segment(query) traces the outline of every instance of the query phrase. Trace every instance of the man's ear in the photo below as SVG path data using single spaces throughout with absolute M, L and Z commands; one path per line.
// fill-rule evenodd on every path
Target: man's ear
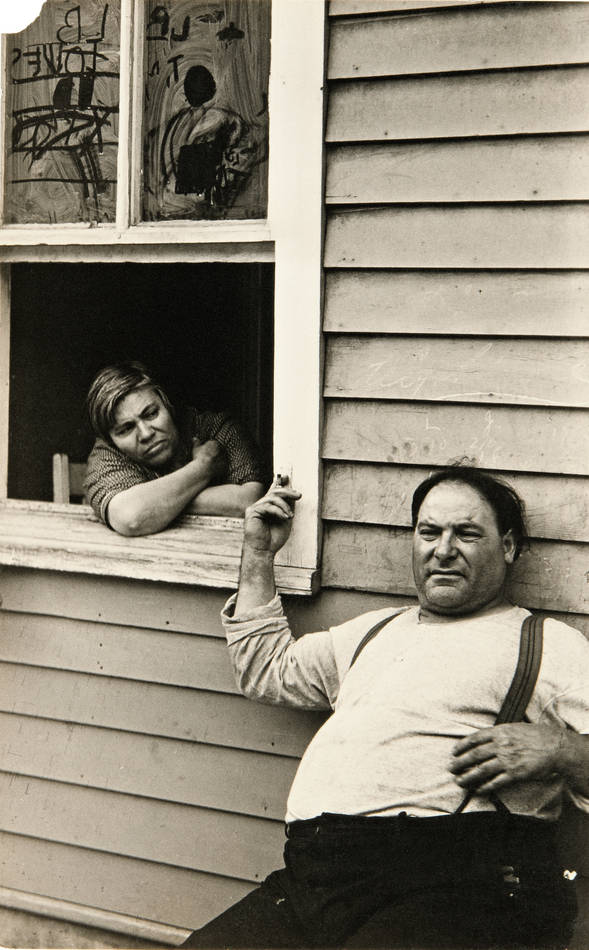
M 504 556 L 506 564 L 511 564 L 514 562 L 516 555 L 516 546 L 512 530 L 510 529 L 503 535 L 502 541 L 504 552 Z

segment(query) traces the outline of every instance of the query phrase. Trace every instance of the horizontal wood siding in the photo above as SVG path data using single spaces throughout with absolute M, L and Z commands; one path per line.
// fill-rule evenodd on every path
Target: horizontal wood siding
M 149 920 L 173 921 L 180 927 L 195 929 L 247 894 L 253 887 L 252 883 L 142 860 L 0 831 L 0 847 L 2 855 L 3 886 Z
M 410 595 L 414 591 L 408 559 L 410 498 L 419 481 L 438 466 L 463 460 L 505 475 L 521 492 L 528 506 L 532 546 L 515 568 L 511 592 L 521 603 L 563 615 L 586 631 L 589 491 L 588 340 L 589 334 L 589 100 L 588 9 L 585 3 L 394 3 L 389 0 L 331 0 L 326 137 L 325 354 L 323 585 Z
M 586 93 L 586 72 L 582 66 L 549 69 L 499 70 L 489 72 L 414 78 L 349 80 L 336 81 L 331 88 L 327 130 L 327 143 L 438 138 L 540 133 L 561 133 L 584 132 L 588 129 L 589 103 Z
M 327 462 L 325 466 L 323 513 L 325 519 L 359 523 L 382 524 L 411 527 L 410 512 L 412 493 L 432 469 L 407 465 L 372 464 L 361 462 Z M 530 534 L 535 538 L 568 540 L 589 542 L 589 480 L 576 477 L 565 478 L 560 475 L 533 475 L 501 471 L 501 476 L 507 479 L 527 501 Z
M 63 844 L 87 848 L 254 882 L 273 870 L 284 839 L 282 821 L 271 821 L 132 795 L 121 795 L 114 792 L 0 772 L 0 823 L 5 832 L 40 838 L 48 835 L 47 814 L 52 814 L 51 838 Z
M 585 410 L 550 409 L 531 407 L 524 411 L 518 407 L 469 405 L 411 402 L 358 401 L 350 400 L 328 400 L 325 415 L 324 454 L 326 458 L 336 459 L 440 466 L 464 459 L 488 469 L 589 476 L 589 429 Z
M 526 4 L 516 3 L 507 8 L 479 7 L 467 17 L 453 10 L 436 10 L 420 16 L 334 19 L 332 23 L 331 44 L 328 78 L 335 79 L 465 71 L 471 70 L 580 63 L 587 63 L 587 13 L 583 3 L 561 2 L 556 17 L 553 4 L 542 3 L 532 17 Z
M 331 585 L 410 594 L 414 593 L 411 565 L 411 532 L 407 529 L 369 525 L 355 525 L 332 523 L 327 525 L 324 546 L 324 582 Z M 533 541 L 530 548 L 514 566 L 508 590 L 514 601 L 523 606 L 544 611 L 570 611 L 581 614 L 589 614 L 589 593 L 586 576 L 587 570 L 586 545 L 545 541 Z
M 440 206 L 334 209 L 329 218 L 326 237 L 325 262 L 328 267 L 362 268 L 421 267 L 440 268 L 529 268 L 535 265 L 544 268 L 586 268 L 589 263 L 589 207 L 575 203 L 559 204 Z
M 329 0 L 329 11 L 332 16 L 340 15 L 394 13 L 402 14 L 420 12 L 427 8 L 431 9 L 450 8 L 463 6 L 511 3 L 514 0 L 436 0 L 386 0 Z
M 508 138 L 492 138 L 447 142 L 352 144 L 334 146 L 330 149 L 327 170 L 326 197 L 328 204 L 357 204 L 403 202 L 517 202 L 585 200 L 589 197 L 589 135 L 536 136 L 523 137 L 516 145 Z
M 283 822 L 288 791 L 301 754 L 325 716 L 252 703 L 237 694 L 218 617 L 226 594 L 194 588 L 64 574 L 5 567 L 0 573 L 0 810 L 0 887 L 96 909 L 98 922 L 113 928 L 118 913 L 188 930 L 201 925 L 238 899 L 281 862 L 284 841 Z M 300 616 L 301 624 L 313 629 L 311 601 Z
M 589 274 L 585 271 L 532 271 L 494 272 L 470 270 L 429 271 L 425 270 L 333 270 L 326 273 L 325 330 L 342 333 L 409 334 L 416 336 L 427 334 L 470 336 L 475 335 L 530 337 L 552 335 L 557 328 L 559 336 L 587 337 L 589 333 Z
M 388 335 L 370 337 L 346 335 L 328 341 L 326 365 L 325 394 L 329 396 L 387 399 L 412 399 L 475 403 L 559 406 L 585 408 L 589 407 L 589 340 L 554 340 L 549 349 L 543 340 L 475 338 L 401 338 Z

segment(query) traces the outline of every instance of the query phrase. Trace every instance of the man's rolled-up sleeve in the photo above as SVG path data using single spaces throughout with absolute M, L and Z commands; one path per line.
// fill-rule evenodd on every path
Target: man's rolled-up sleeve
M 238 617 L 234 616 L 236 595 L 232 595 L 223 609 L 222 618 L 235 677 L 240 691 L 249 698 L 271 704 L 279 704 L 308 709 L 326 710 L 333 706 L 339 690 L 339 680 L 330 630 L 307 634 L 298 639 L 293 638 L 279 597 Z

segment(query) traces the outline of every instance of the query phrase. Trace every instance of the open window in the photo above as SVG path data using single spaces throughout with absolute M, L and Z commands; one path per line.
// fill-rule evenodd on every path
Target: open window
M 82 462 L 92 442 L 82 406 L 89 380 L 99 367 L 116 359 L 142 358 L 182 402 L 209 408 L 226 408 L 246 425 L 260 444 L 268 470 L 285 472 L 304 494 L 293 534 L 279 567 L 279 584 L 286 590 L 310 593 L 317 581 L 318 554 L 322 148 L 323 126 L 323 3 L 283 0 L 273 9 L 270 0 L 119 0 L 46 1 L 39 19 L 22 33 L 3 39 L 2 166 L 3 223 L 0 229 L 0 360 L 4 374 L 0 407 L 0 563 L 226 586 L 236 584 L 241 534 L 240 519 L 187 516 L 176 527 L 147 538 L 123 539 L 97 523 L 85 505 L 51 505 L 51 456 L 56 451 Z M 298 55 L 303 36 L 308 53 L 303 63 Z
M 94 440 L 83 408 L 89 383 L 99 368 L 117 360 L 138 359 L 147 364 L 175 404 L 227 411 L 244 425 L 258 443 L 266 472 L 272 469 L 273 267 L 268 264 L 20 264 L 12 267 L 9 432 L 8 498 L 45 501 L 52 500 L 52 457 L 55 452 L 66 454 L 73 464 L 86 461 Z

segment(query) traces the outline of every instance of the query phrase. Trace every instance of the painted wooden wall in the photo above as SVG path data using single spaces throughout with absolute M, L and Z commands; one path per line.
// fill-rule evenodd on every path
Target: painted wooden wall
M 332 0 L 328 77 L 325 279 L 325 380 L 323 585 L 410 594 L 408 506 L 413 489 L 432 467 L 463 458 L 513 479 L 528 504 L 534 542 L 515 570 L 513 596 L 525 606 L 570 615 L 570 622 L 589 632 L 586 572 L 589 535 L 588 300 L 589 94 L 587 3 L 458 3 L 453 5 L 373 0 Z

